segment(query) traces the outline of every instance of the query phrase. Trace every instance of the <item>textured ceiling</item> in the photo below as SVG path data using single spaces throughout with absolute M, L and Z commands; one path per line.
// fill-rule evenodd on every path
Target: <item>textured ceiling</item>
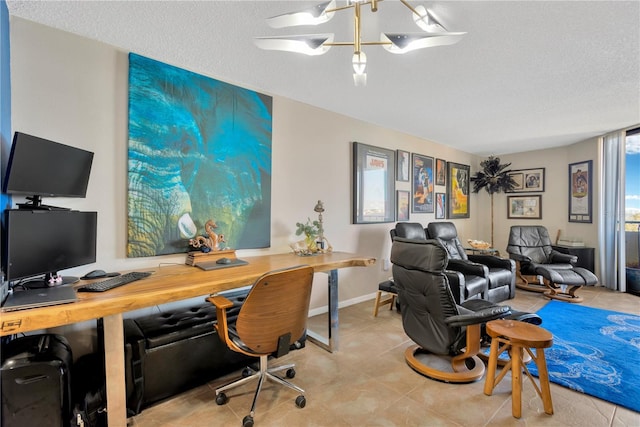
M 351 11 L 338 12 L 332 21 L 317 27 L 301 27 L 278 30 L 267 27 L 264 18 L 309 7 L 322 1 L 70 1 L 7 1 L 9 14 L 58 28 L 225 81 L 273 95 L 281 96 L 481 155 L 513 153 L 569 144 L 640 123 L 640 1 L 472 1 L 412 2 L 430 7 L 450 31 L 464 31 L 468 33 L 458 44 L 415 51 L 405 55 L 393 55 L 374 45 L 364 49 L 368 57 L 368 86 L 354 87 L 351 74 L 351 50 L 347 47 L 334 47 L 325 55 L 312 57 L 257 49 L 252 37 L 333 32 L 340 41 L 352 40 Z M 419 32 L 408 12 L 398 1 L 386 0 L 375 15 L 363 9 L 363 33 L 376 41 L 380 32 Z

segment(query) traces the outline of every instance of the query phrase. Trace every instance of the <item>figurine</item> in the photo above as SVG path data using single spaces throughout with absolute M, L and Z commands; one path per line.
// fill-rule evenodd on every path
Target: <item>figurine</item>
M 209 237 L 201 236 L 197 236 L 194 238 L 189 240 L 189 244 L 195 249 L 199 249 L 203 252 L 207 253 L 211 251 L 220 251 L 220 243 L 227 243 L 223 234 L 218 235 L 214 230 L 218 227 L 214 221 L 210 219 L 205 224 L 205 231 Z

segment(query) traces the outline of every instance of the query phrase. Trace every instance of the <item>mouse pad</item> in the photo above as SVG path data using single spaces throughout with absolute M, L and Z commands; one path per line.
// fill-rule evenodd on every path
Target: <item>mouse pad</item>
M 219 269 L 239 266 L 248 264 L 248 262 L 240 259 L 235 259 L 229 264 L 217 264 L 216 261 L 208 261 L 196 263 L 195 266 L 203 270 L 207 271 Z

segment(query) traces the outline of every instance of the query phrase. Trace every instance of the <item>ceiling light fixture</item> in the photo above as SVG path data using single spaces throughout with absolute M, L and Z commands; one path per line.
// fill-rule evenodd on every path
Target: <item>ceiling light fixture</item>
M 372 45 L 382 46 L 391 53 L 402 54 L 418 49 L 453 44 L 459 41 L 466 32 L 448 32 L 431 11 L 420 5 L 414 8 L 405 0 L 399 1 L 411 11 L 414 21 L 424 32 L 420 33 L 381 33 L 379 41 L 362 41 L 362 27 L 361 10 L 363 6 L 370 5 L 371 12 L 377 12 L 379 3 L 384 0 L 348 0 L 345 6 L 336 7 L 336 0 L 331 0 L 301 11 L 289 13 L 272 17 L 266 20 L 269 25 L 274 28 L 281 28 L 306 25 L 317 25 L 325 23 L 332 19 L 336 12 L 353 8 L 354 18 L 354 37 L 352 42 L 334 42 L 334 34 L 316 34 L 270 37 L 255 37 L 255 44 L 262 49 L 287 51 L 312 55 L 320 55 L 325 53 L 333 46 L 353 46 L 354 53 L 352 59 L 354 84 L 358 86 L 366 84 L 366 70 L 367 58 L 361 47 Z

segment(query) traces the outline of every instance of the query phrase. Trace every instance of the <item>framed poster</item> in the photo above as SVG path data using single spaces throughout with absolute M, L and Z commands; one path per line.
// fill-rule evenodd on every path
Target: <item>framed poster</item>
M 394 222 L 396 214 L 395 197 L 395 151 L 354 142 L 353 147 L 353 224 Z
M 443 187 L 446 183 L 446 161 L 442 159 L 436 159 L 436 185 L 443 185 Z
M 460 218 L 470 218 L 469 190 L 470 166 L 451 162 L 447 162 L 447 169 L 447 218 L 451 219 Z
M 444 219 L 446 215 L 446 194 L 444 193 L 436 193 L 436 202 L 435 215 L 435 219 Z
M 409 214 L 410 208 L 409 204 L 410 196 L 410 192 L 402 190 L 397 190 L 397 210 L 396 221 L 409 221 Z
M 410 153 L 406 151 L 401 150 L 397 150 L 397 166 L 396 164 L 397 175 L 396 180 L 399 181 L 408 182 L 409 180 Z
M 573 222 L 592 223 L 592 177 L 593 173 L 592 160 L 569 164 L 569 222 Z
M 508 205 L 507 219 L 542 219 L 541 195 L 527 195 L 525 196 L 508 196 Z
M 515 188 L 509 192 L 511 193 L 516 192 L 545 192 L 545 168 L 536 168 L 534 169 L 513 170 L 507 174 L 516 182 Z
M 418 213 L 434 213 L 434 182 L 433 178 L 434 174 L 434 158 L 413 153 L 412 156 L 412 189 L 413 199 L 411 207 L 411 212 Z

